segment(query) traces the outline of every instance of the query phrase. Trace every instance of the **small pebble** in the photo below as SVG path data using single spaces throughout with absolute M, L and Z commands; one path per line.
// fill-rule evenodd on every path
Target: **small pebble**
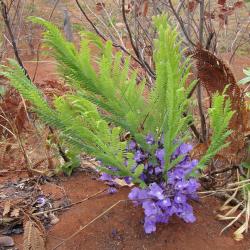
M 55 214 L 50 214 L 50 218 L 51 218 L 50 224 L 54 225 L 58 223 L 59 222 L 59 218 L 54 215 Z
M 1 236 L 0 239 L 0 247 L 11 247 L 15 245 L 14 241 L 11 237 L 7 236 Z

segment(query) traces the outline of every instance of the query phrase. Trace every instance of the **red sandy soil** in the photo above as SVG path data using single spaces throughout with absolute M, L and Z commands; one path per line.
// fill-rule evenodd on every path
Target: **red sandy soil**
M 182 250 L 199 250 L 203 249 L 212 250 L 250 250 L 250 238 L 248 233 L 243 241 L 237 242 L 232 239 L 232 230 L 220 235 L 219 234 L 225 224 L 216 220 L 216 211 L 222 203 L 214 198 L 207 198 L 193 203 L 194 208 L 197 218 L 197 222 L 193 224 L 187 224 L 176 218 L 171 219 L 170 223 L 166 225 L 158 225 L 156 233 L 149 235 L 144 234 L 142 221 L 143 217 L 143 212 L 140 208 L 136 208 L 129 202 L 123 201 L 92 223 L 78 234 L 67 241 L 57 249 L 64 250 L 82 250 L 86 249 L 93 250 L 149 249 Z M 47 232 L 47 249 L 51 250 L 78 230 L 87 224 L 120 200 L 126 200 L 129 189 L 124 187 L 120 189 L 118 193 L 113 195 L 103 194 L 99 195 L 94 198 L 80 204 L 73 206 L 59 215 L 60 221 Z M 73 202 L 77 202 L 106 188 L 103 183 L 95 180 L 88 174 L 79 172 L 70 177 L 62 177 L 59 186 L 51 184 L 43 187 L 45 192 L 60 196 L 65 192 L 68 198 Z M 55 67 L 52 63 L 44 62 L 39 64 L 36 81 L 40 81 L 56 79 L 55 73 Z M 242 73 L 242 68 L 250 65 L 250 59 L 242 57 L 235 59 L 233 69 L 239 79 L 243 77 Z M 35 71 L 35 63 L 27 63 L 25 65 L 32 77 Z M 15 239 L 18 249 L 22 249 L 22 236 L 16 236 Z M 0 182 L 1 184 L 7 179 L 3 178 Z
M 122 249 L 133 250 L 138 249 L 192 250 L 232 250 L 250 250 L 250 242 L 249 235 L 246 235 L 246 239 L 238 243 L 232 239 L 232 231 L 225 233 L 220 236 L 219 233 L 225 224 L 215 219 L 216 213 L 215 209 L 220 207 L 220 202 L 214 198 L 205 198 L 197 202 L 193 202 L 195 213 L 197 220 L 194 224 L 187 224 L 177 218 L 172 218 L 168 224 L 164 225 L 158 225 L 156 233 L 149 235 L 144 234 L 142 221 L 143 217 L 142 209 L 134 207 L 129 201 L 122 201 L 75 236 L 56 249 L 63 250 L 82 250 L 86 249 L 97 250 L 118 250 Z M 115 195 L 110 195 L 105 192 L 96 196 L 91 199 L 77 205 L 73 206 L 59 215 L 60 221 L 47 232 L 47 250 L 53 250 L 55 247 L 112 206 L 121 200 L 127 200 L 127 195 L 130 189 L 124 186 Z M 89 174 L 78 172 L 70 177 L 61 177 L 60 186 L 49 184 L 43 187 L 44 192 L 56 198 L 62 197 L 65 193 L 72 203 L 82 200 L 100 191 L 105 190 L 106 185 L 99 181 L 93 180 Z M 17 236 L 15 240 L 19 249 L 22 249 L 22 236 Z

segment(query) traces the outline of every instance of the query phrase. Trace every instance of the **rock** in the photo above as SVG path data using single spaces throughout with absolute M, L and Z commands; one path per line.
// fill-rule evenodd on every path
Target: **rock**
M 59 222 L 59 218 L 54 215 L 55 214 L 50 214 L 50 218 L 51 218 L 50 224 L 54 225 L 58 223 Z
M 0 247 L 11 247 L 15 245 L 14 241 L 11 237 L 7 236 L 1 236 L 0 239 Z

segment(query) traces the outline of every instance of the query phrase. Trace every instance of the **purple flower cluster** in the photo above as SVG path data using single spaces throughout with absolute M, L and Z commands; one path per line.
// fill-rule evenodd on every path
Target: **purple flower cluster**
M 101 175 L 99 179 L 106 182 L 107 183 L 109 187 L 107 191 L 109 194 L 113 194 L 117 192 L 118 191 L 117 189 L 117 185 L 114 181 L 115 178 L 117 178 L 116 176 L 108 174 L 104 172 L 102 173 L 101 174 Z M 113 167 L 109 166 L 108 165 L 107 169 L 115 172 L 116 170 L 117 172 L 117 169 Z
M 190 199 L 197 199 L 197 195 L 196 192 L 199 187 L 199 184 L 196 179 L 192 178 L 186 179 L 186 175 L 191 172 L 193 168 L 197 163 L 196 161 L 191 161 L 189 162 L 185 162 L 185 164 L 180 164 L 172 170 L 167 173 L 167 181 L 159 183 L 154 182 L 150 184 L 146 189 L 143 189 L 136 187 L 132 189 L 129 195 L 129 199 L 133 201 L 137 205 L 142 205 L 144 212 L 145 216 L 144 225 L 144 229 L 146 233 L 151 233 L 155 231 L 157 223 L 167 223 L 170 217 L 174 215 L 174 214 L 183 219 L 186 223 L 191 223 L 195 221 L 192 206 L 186 202 Z
M 149 152 L 144 152 L 134 140 L 131 140 L 128 145 L 128 151 L 134 153 L 134 159 L 136 163 L 132 170 L 133 172 L 139 165 L 143 164 L 144 168 L 143 172 L 140 177 L 146 184 L 147 188 L 141 188 L 137 187 L 133 188 L 129 194 L 129 199 L 133 201 L 135 205 L 140 205 L 143 207 L 145 216 L 144 223 L 144 229 L 147 234 L 156 231 L 156 223 L 167 223 L 171 216 L 175 215 L 181 218 L 187 223 L 191 223 L 195 221 L 195 217 L 193 213 L 193 207 L 187 202 L 191 199 L 197 199 L 197 190 L 200 186 L 197 180 L 188 176 L 199 162 L 196 160 L 192 160 L 188 154 L 192 149 L 191 144 L 181 144 L 176 150 L 172 156 L 172 161 L 181 155 L 184 156 L 180 162 L 166 173 L 164 173 L 164 149 L 162 141 L 162 137 L 159 141 L 155 141 L 153 135 L 149 134 L 146 138 L 147 143 L 153 149 Z M 107 174 L 103 173 L 101 179 L 112 184 L 113 177 Z M 131 177 L 125 177 L 125 182 L 130 183 L 131 181 Z

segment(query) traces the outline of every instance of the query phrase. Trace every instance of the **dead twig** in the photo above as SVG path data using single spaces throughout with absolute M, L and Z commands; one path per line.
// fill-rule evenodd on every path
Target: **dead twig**
M 184 24 L 183 20 L 182 20 L 180 15 L 179 15 L 175 9 L 171 0 L 168 0 L 170 7 L 172 11 L 172 12 L 177 20 L 185 37 L 186 39 L 190 44 L 191 45 L 194 47 L 196 47 L 195 43 L 193 42 L 189 36 L 185 27 Z
M 24 70 L 25 74 L 30 81 L 31 79 L 26 69 L 25 68 L 19 55 L 16 43 L 16 41 L 11 28 L 6 4 L 2 1 L 4 0 L 0 0 L 1 6 L 1 10 L 3 19 L 9 34 L 11 41 L 11 42 L 14 52 L 16 59 L 21 68 Z
M 85 18 L 94 30 L 97 35 L 105 41 L 107 41 L 108 40 L 95 25 L 86 13 L 81 5 L 78 0 L 75 0 L 78 7 Z M 112 46 L 116 48 L 121 49 L 124 53 L 128 55 L 142 67 L 144 68 L 144 64 L 138 58 L 132 54 L 124 47 L 120 45 L 113 42 L 112 41 Z
M 49 20 L 51 20 L 52 17 L 56 8 L 60 1 L 61 0 L 56 0 L 56 2 L 55 2 L 52 10 L 49 16 Z
M 122 0 L 122 12 L 123 20 L 127 30 L 129 36 L 130 42 L 131 45 L 135 54 L 140 61 L 143 66 L 143 67 L 152 78 L 155 79 L 155 74 L 151 68 L 148 64 L 143 58 L 134 42 L 130 28 L 126 17 L 125 6 L 125 0 Z
M 104 190 L 99 191 L 92 195 L 87 197 L 82 200 L 72 203 L 66 206 L 52 209 L 43 211 L 42 212 L 38 212 L 31 214 L 34 216 L 36 216 L 49 213 L 54 212 L 61 210 L 67 209 L 71 207 L 82 203 L 93 198 L 102 193 L 106 191 L 108 189 L 104 189 Z

